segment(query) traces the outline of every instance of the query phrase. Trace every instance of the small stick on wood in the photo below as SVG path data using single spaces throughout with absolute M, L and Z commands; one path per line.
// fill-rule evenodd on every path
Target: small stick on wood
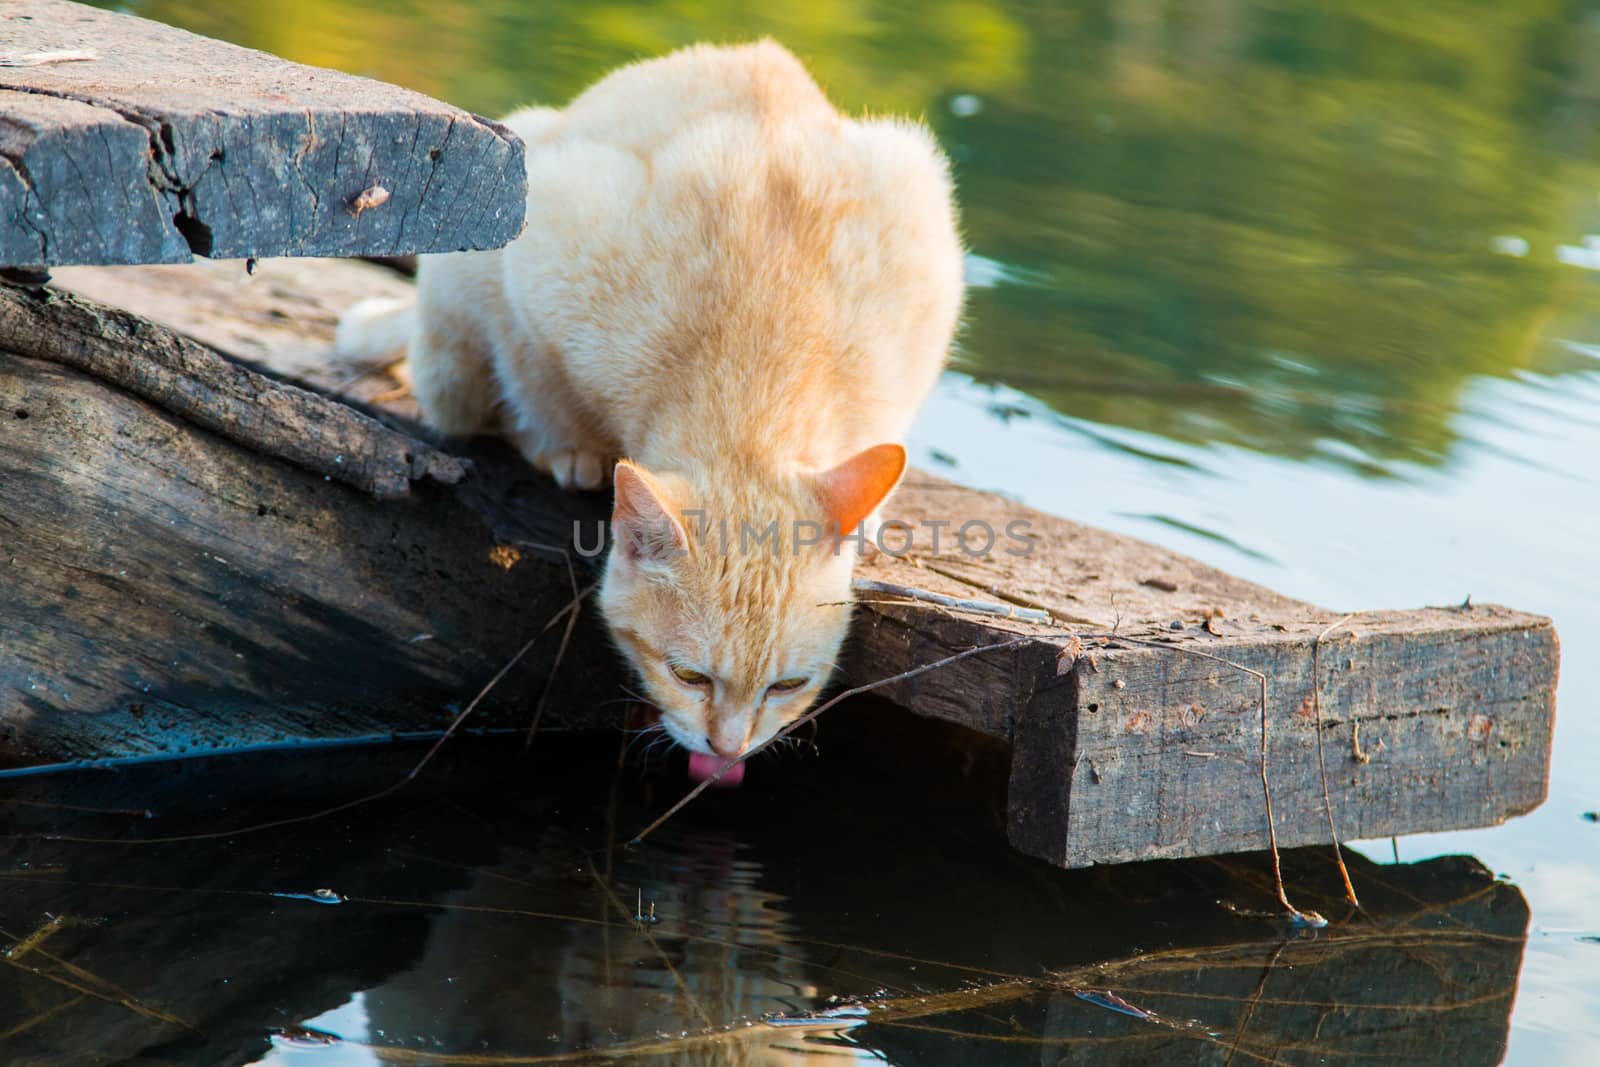
M 63 63 L 96 61 L 99 57 L 94 50 L 65 49 L 61 50 L 45 51 L 16 55 L 0 55 L 0 67 L 9 68 L 21 68 L 42 66 Z
M 535 708 L 524 743 L 524 748 L 530 747 L 541 723 L 557 672 L 563 661 L 581 611 L 577 606 L 570 613 L 555 656 Z M 567 567 L 574 605 L 578 605 L 598 588 L 598 582 L 592 584 L 583 590 L 579 591 L 576 571 L 569 553 L 558 546 L 526 542 L 519 542 L 526 547 L 558 552 Z
M 634 836 L 627 844 L 635 848 L 649 835 L 685 807 L 735 766 L 762 751 L 806 724 L 813 721 L 823 713 L 848 698 L 888 685 L 906 680 L 970 657 L 988 652 L 1002 650 L 1037 638 L 1029 634 L 1004 641 L 975 647 L 908 670 L 901 673 L 843 691 L 794 721 L 754 748 L 727 763 L 712 775 L 699 783 L 664 813 Z
M 922 589 L 857 577 L 851 587 L 858 592 L 879 593 L 965 612 L 1018 620 L 1043 625 L 1052 625 L 1056 622 L 1048 611 L 1005 604 L 958 598 Z

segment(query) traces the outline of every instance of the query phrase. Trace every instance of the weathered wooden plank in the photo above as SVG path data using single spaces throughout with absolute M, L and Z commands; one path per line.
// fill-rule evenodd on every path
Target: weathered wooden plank
M 75 101 L 12 91 L 0 91 L 0 232 L 0 265 L 100 262 L 130 263 L 188 261 L 190 249 L 170 219 L 171 212 L 150 183 L 150 142 L 148 132 L 114 112 Z
M 530 565 L 518 541 L 547 543 L 566 532 L 547 498 L 557 495 L 495 450 L 470 484 L 421 483 L 408 497 L 382 499 L 313 470 L 263 456 L 83 371 L 0 351 L 0 627 L 0 748 L 10 762 L 183 752 L 277 742 L 437 730 L 571 594 L 565 570 Z M 553 639 L 510 675 L 482 709 L 480 725 L 523 725 L 551 667 Z M 588 711 L 584 682 L 610 654 L 590 614 L 569 657 L 570 720 Z M 235 366 L 242 395 L 274 384 Z M 363 416 L 330 404 L 329 418 Z M 73 311 L 103 322 L 93 308 L 76 303 Z M 147 323 L 135 334 L 148 341 L 156 329 Z
M 1546 619 L 1485 605 L 1357 617 L 1323 641 L 1319 656 L 1322 750 L 1319 758 L 1317 697 L 1313 693 L 1313 639 L 1291 632 L 1168 648 L 1120 647 L 1078 661 L 1061 685 L 1038 692 L 1017 725 L 1011 794 L 1013 841 L 1028 851 L 1066 866 L 1236 851 L 1264 843 L 1260 682 L 1234 667 L 1180 650 L 1201 649 L 1267 675 L 1266 761 L 1280 846 L 1325 842 L 1352 839 L 1495 824 L 1536 807 L 1546 796 L 1558 650 L 1554 630 Z M 1020 754 L 1050 751 L 1052 766 Z
M 490 121 L 394 86 L 293 63 L 141 19 L 58 0 L 11 0 L 0 13 L 0 40 L 8 56 L 68 50 L 92 59 L 0 68 L 0 266 L 177 262 L 200 256 L 373 255 L 499 247 L 520 232 L 524 213 L 523 145 L 512 133 Z M 388 191 L 386 203 L 362 212 L 352 205 L 359 193 L 376 186 Z
M 1557 651 L 1549 620 L 1492 607 L 1364 614 L 1349 618 L 1288 598 L 1165 550 L 1028 509 L 915 471 L 886 511 L 913 529 L 913 550 L 901 559 L 883 554 L 861 572 L 879 583 L 1047 610 L 1059 625 L 1046 627 L 869 595 L 860 612 L 841 677 L 852 685 L 871 682 L 956 651 L 1026 633 L 1031 640 L 890 686 L 883 693 L 908 708 L 983 732 L 1011 745 L 1010 832 L 1017 847 L 1059 865 L 1265 848 L 1268 829 L 1260 791 L 1260 686 L 1216 657 L 1268 673 L 1268 759 L 1281 844 L 1329 840 L 1313 714 L 1308 718 L 1312 648 L 1326 630 L 1319 672 L 1329 796 L 1339 837 L 1352 837 L 1489 824 L 1534 807 L 1545 793 Z M 263 264 L 262 276 L 245 282 L 240 266 L 215 263 L 119 272 L 86 269 L 57 272 L 60 284 L 126 304 L 221 347 L 289 366 L 313 382 L 371 400 L 393 386 L 383 371 L 320 362 L 338 309 L 351 296 L 404 291 L 395 279 L 365 264 L 285 261 Z M 501 452 L 478 464 L 481 483 L 502 488 L 466 507 L 471 513 L 468 559 L 515 538 L 511 525 L 538 526 L 542 543 L 571 542 L 567 519 L 604 499 L 557 496 Z M 547 617 L 565 599 L 566 571 L 531 559 L 524 564 L 544 574 L 516 599 L 476 604 L 479 631 L 527 633 L 527 619 Z M 441 529 L 420 524 L 411 512 L 340 497 L 364 525 L 389 521 L 418 553 Z M 1025 536 L 974 555 L 946 533 L 936 548 L 930 535 L 936 523 L 1004 531 L 1020 520 Z M 207 539 L 219 505 L 184 500 Z M 1368 762 L 1351 763 L 1353 725 L 1359 721 Z M 113 683 L 98 691 L 108 715 L 120 715 Z M 364 719 L 332 720 L 339 730 L 371 729 L 369 705 Z M 508 646 L 485 639 L 481 672 Z M 390 644 L 415 620 L 376 626 Z M 379 543 L 370 528 L 344 540 L 361 547 Z M 442 581 L 428 586 L 430 599 L 458 596 Z M 1079 635 L 1078 653 L 1063 655 L 1068 630 Z M 400 397 L 382 405 L 403 415 L 409 402 Z M 472 481 L 430 497 L 474 491 Z M 315 535 L 295 550 L 314 554 Z M 252 477 L 243 458 L 235 477 Z M 246 690 L 257 678 L 229 682 Z
M 478 509 L 502 494 L 539 496 L 539 486 L 479 479 L 471 488 L 443 487 L 385 501 L 223 440 L 81 372 L 0 352 L 0 599 L 0 763 L 202 751 L 259 744 L 436 730 L 497 671 L 567 597 L 566 573 L 528 564 Z M 508 677 L 475 719 L 481 726 L 523 726 L 552 664 L 553 639 Z M 588 709 L 583 682 L 610 653 L 591 613 L 568 658 L 568 705 L 576 716 Z
M 413 480 L 428 478 L 454 485 L 466 473 L 462 461 L 335 401 L 265 377 L 219 355 L 207 347 L 128 312 L 92 305 L 51 289 L 0 285 L 0 337 L 9 351 L 80 369 L 159 405 L 161 409 L 268 456 L 276 457 L 378 496 L 405 496 Z

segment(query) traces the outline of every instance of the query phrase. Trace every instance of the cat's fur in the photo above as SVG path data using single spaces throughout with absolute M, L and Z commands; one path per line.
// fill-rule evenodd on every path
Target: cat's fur
M 506 120 L 527 144 L 528 220 L 524 234 L 503 250 L 423 258 L 416 307 L 357 305 L 340 326 L 339 348 L 350 357 L 369 357 L 407 344 L 414 390 L 426 419 L 447 433 L 502 432 L 564 487 L 597 488 L 616 474 L 615 535 L 599 599 L 604 615 L 673 738 L 695 752 L 732 757 L 763 741 L 806 709 L 828 678 L 848 625 L 853 545 L 793 546 L 792 524 L 839 522 L 846 530 L 874 514 L 903 471 L 905 434 L 939 372 L 961 310 L 962 258 L 946 161 L 924 127 L 904 120 L 842 118 L 789 51 L 765 41 L 741 47 L 697 46 L 615 71 L 562 109 L 527 108 Z M 780 550 L 740 544 L 741 522 L 758 531 L 779 522 Z M 673 666 L 706 676 L 706 685 L 681 682 Z M 804 678 L 806 684 L 785 694 L 772 683 Z

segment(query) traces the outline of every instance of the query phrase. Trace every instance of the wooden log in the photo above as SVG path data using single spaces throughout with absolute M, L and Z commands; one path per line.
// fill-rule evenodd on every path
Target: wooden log
M 374 455 L 380 450 L 345 436 L 328 462 L 284 463 L 210 431 L 83 370 L 0 350 L 0 593 L 8 605 L 0 645 L 0 737 L 10 762 L 177 753 L 261 744 L 438 730 L 571 595 L 566 570 L 528 565 L 534 548 L 568 534 L 550 498 L 559 496 L 497 450 L 470 484 L 422 483 L 407 497 L 380 497 L 333 478 L 338 455 Z M 269 413 L 346 424 L 344 434 L 369 425 L 371 439 L 425 455 L 429 447 L 351 410 L 230 363 L 237 398 L 267 397 Z M 481 710 L 480 725 L 521 726 L 550 669 L 554 647 L 544 646 L 506 679 Z M 565 721 L 584 718 L 583 682 L 610 653 L 590 615 L 569 657 L 574 703 Z M 95 323 L 127 323 L 107 310 L 56 299 L 41 310 Z M 194 387 L 212 369 L 190 344 L 167 370 Z M 130 329 L 131 353 L 160 351 L 166 331 L 147 323 Z M 0 296 L 15 326 L 34 297 Z M 273 425 L 271 417 L 237 419 L 236 432 Z M 180 366 L 200 367 L 201 379 L 181 378 Z M 78 359 L 76 365 L 98 372 L 98 360 Z
M 130 313 L 91 305 L 54 290 L 0 286 L 0 334 L 11 353 L 43 359 L 89 373 L 196 425 L 267 456 L 279 458 L 380 497 L 405 496 L 413 480 L 428 478 L 452 485 L 465 475 L 464 462 L 336 401 L 266 377 L 224 357 L 201 344 Z
M 1011 747 L 1009 834 L 1023 851 L 1063 866 L 1265 848 L 1269 840 L 1262 787 L 1262 714 L 1280 845 L 1486 825 L 1533 808 L 1545 795 L 1558 649 L 1549 620 L 1491 606 L 1338 616 L 1148 544 L 1052 517 L 914 470 L 885 513 L 912 529 L 912 550 L 861 567 L 868 582 L 840 679 L 865 685 L 963 649 L 1024 636 L 1026 641 L 897 683 L 882 693 L 907 708 L 987 734 Z M 428 628 L 420 604 L 453 619 L 449 653 L 437 648 L 411 723 L 453 683 L 458 703 L 571 594 L 565 567 L 529 557 L 513 593 L 485 563 L 519 541 L 571 544 L 571 518 L 601 513 L 604 497 L 560 497 L 503 450 L 478 457 L 476 478 L 428 490 L 428 506 L 373 500 L 219 443 L 117 393 L 88 391 L 105 410 L 56 423 L 46 440 L 19 452 L 15 425 L 0 429 L 0 468 L 59 470 L 59 454 L 78 451 L 76 494 L 45 506 L 49 473 L 0 485 L 0 511 L 30 531 L 105 526 L 98 514 L 176 516 L 184 550 L 158 562 L 194 585 L 158 582 L 131 594 L 110 584 L 93 607 L 66 599 L 88 573 L 104 578 L 110 564 L 91 550 L 106 540 L 37 534 L 19 560 L 20 573 L 56 576 L 21 616 L 33 639 L 0 649 L 0 683 L 39 678 L 38 663 L 81 663 L 122 603 L 141 598 L 225 629 L 235 582 L 256 589 L 287 580 L 308 610 L 321 595 L 321 574 L 299 575 L 291 562 L 335 553 L 362 576 L 358 588 L 333 584 L 329 597 L 387 668 L 405 641 Z M 84 295 L 134 307 L 199 340 L 285 368 L 320 386 L 369 401 L 391 390 L 384 370 L 329 364 L 326 345 L 337 310 L 352 296 L 404 292 L 397 278 L 367 264 L 281 261 L 247 283 L 238 265 L 59 271 L 58 282 Z M 33 759 L 54 759 L 68 737 L 83 756 L 180 749 L 160 731 L 129 729 L 126 708 L 135 697 L 125 668 L 100 670 L 86 697 L 44 699 L 32 723 L 13 725 L 13 742 Z M 260 676 L 225 675 L 185 708 L 233 701 L 284 738 L 382 731 L 373 697 L 396 689 L 370 680 L 367 701 L 321 722 L 292 717 L 293 685 L 259 700 Z M 227 456 L 227 470 L 193 493 L 178 460 L 123 476 L 114 443 L 82 448 L 75 439 L 103 420 L 160 417 L 160 448 Z M 296 512 L 326 516 L 316 529 L 237 526 L 252 517 L 260 494 L 237 487 L 269 478 Z M 402 559 L 444 551 L 473 580 L 459 589 L 413 562 L 391 574 L 357 562 L 387 556 L 386 539 L 405 543 Z M 352 670 L 361 658 L 351 641 L 324 657 L 312 647 L 330 637 L 288 620 L 304 663 Z M 13 371 L 66 406 L 80 387 L 57 370 L 32 363 Z M 96 662 L 124 664 L 167 636 L 150 614 L 145 632 Z M 216 637 L 185 631 L 185 652 L 207 664 L 235 651 Z M 996 603 L 1049 615 L 1050 626 L 994 613 Z M 213 713 L 209 744 L 229 745 L 230 715 Z M 213 556 L 253 562 L 226 574 L 205 571 Z M 555 710 L 582 724 L 588 706 L 571 699 Z M 281 623 L 258 611 L 249 624 L 270 636 Z M 939 594 L 942 604 L 893 595 L 895 588 Z M 621 680 L 615 666 L 586 675 L 596 682 Z M 537 666 L 515 684 L 536 687 L 543 676 Z M 591 633 L 587 651 L 604 657 L 604 640 Z M 985 602 L 986 613 L 961 611 L 959 601 Z M 299 678 L 301 693 L 330 692 Z M 403 417 L 406 400 L 383 402 Z M 455 659 L 468 644 L 480 658 Z
M 525 206 L 523 145 L 500 125 L 395 86 L 285 61 L 148 21 L 60 0 L 12 0 L 0 20 L 0 266 L 180 262 L 201 256 L 380 255 L 499 247 L 521 231 Z M 363 211 L 357 198 L 373 188 L 388 194 L 381 202 Z

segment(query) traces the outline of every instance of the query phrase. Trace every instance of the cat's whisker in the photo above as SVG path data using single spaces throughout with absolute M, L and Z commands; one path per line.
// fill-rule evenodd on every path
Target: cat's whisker
M 626 751 L 631 751 L 637 743 L 643 740 L 648 742 L 641 751 L 647 753 L 655 746 L 661 743 L 666 736 L 664 730 L 658 726 L 635 732 L 628 742 Z
M 662 710 L 657 703 L 648 697 L 625 685 L 621 685 L 621 690 L 636 702 L 647 708 L 655 711 L 659 714 Z

